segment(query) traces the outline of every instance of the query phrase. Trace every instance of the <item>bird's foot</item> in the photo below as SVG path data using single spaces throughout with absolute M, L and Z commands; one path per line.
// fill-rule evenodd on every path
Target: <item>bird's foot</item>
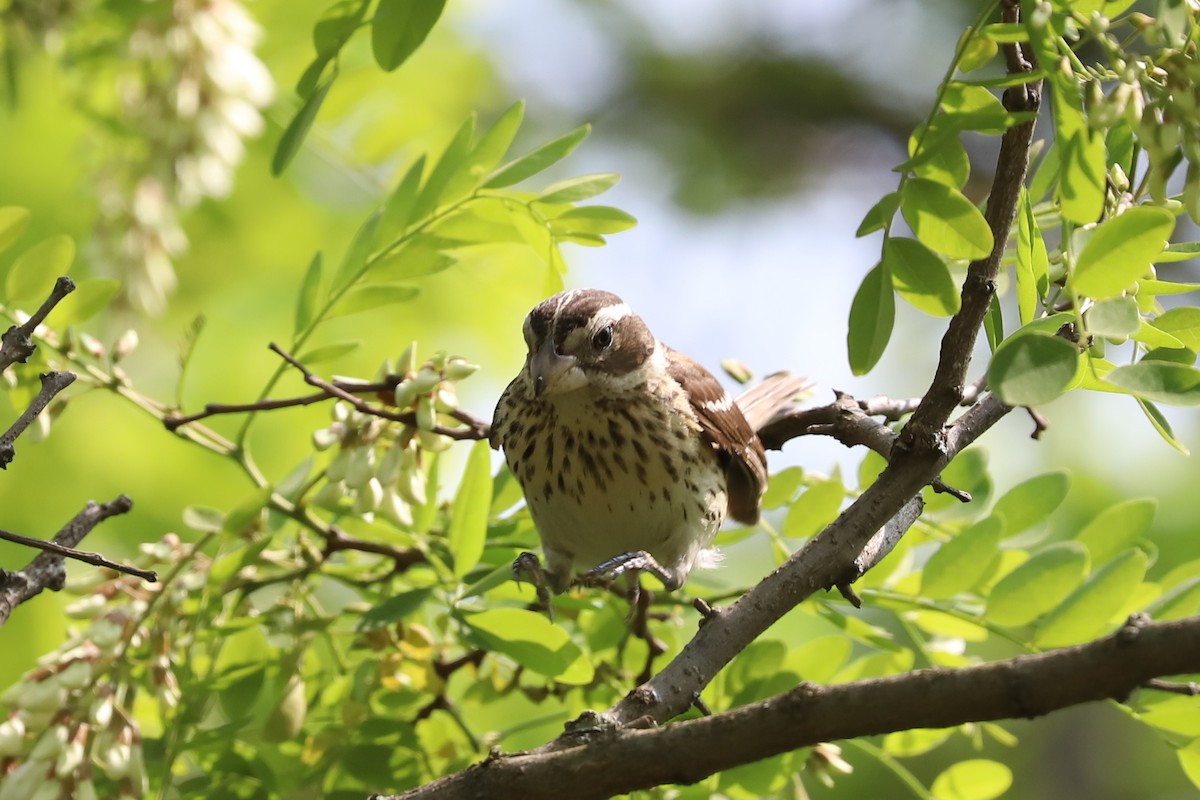
M 606 584 L 626 573 L 645 571 L 660 580 L 668 590 L 677 589 L 680 583 L 675 573 L 659 564 L 650 553 L 643 551 L 631 551 L 620 554 L 600 563 L 580 576 L 577 581 L 584 585 Z
M 553 610 L 548 577 L 537 555 L 531 552 L 526 551 L 519 554 L 512 564 L 513 578 L 519 586 L 522 582 L 523 576 L 535 589 L 539 605 L 544 608 L 550 620 L 553 621 Z

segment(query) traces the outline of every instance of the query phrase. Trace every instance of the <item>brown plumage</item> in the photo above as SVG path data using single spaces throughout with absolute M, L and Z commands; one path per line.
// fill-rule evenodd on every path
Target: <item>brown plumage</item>
M 527 361 L 502 395 L 495 413 L 491 444 L 503 449 L 507 463 L 522 486 L 547 559 L 544 575 L 535 556 L 524 553 L 514 566 L 519 576 L 528 572 L 545 600 L 545 585 L 562 592 L 576 577 L 608 577 L 644 570 L 656 575 L 668 589 L 678 588 L 705 554 L 726 515 L 744 524 L 755 524 L 767 478 L 766 456 L 755 431 L 809 386 L 805 379 L 774 376 L 734 401 L 713 375 L 693 360 L 662 344 L 620 298 L 603 290 L 585 289 L 560 293 L 536 306 L 524 321 Z

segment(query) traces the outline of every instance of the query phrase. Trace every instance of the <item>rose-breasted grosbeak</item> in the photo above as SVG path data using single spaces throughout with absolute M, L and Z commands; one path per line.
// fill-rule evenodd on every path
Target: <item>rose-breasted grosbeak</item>
M 716 379 L 698 363 L 661 343 L 618 296 L 601 290 L 585 289 L 560 293 L 539 304 L 528 314 L 522 331 L 529 351 L 524 366 L 499 399 L 492 428 L 491 445 L 503 448 L 506 461 L 522 487 L 545 551 L 545 572 L 534 555 L 525 552 L 514 564 L 515 575 L 530 574 L 544 603 L 549 601 L 546 587 L 561 593 L 580 573 L 586 579 L 645 570 L 656 576 L 670 591 L 679 588 L 728 515 L 745 524 L 755 524 L 767 478 L 766 456 L 755 431 L 810 385 L 806 379 L 776 376 L 746 392 L 735 402 Z

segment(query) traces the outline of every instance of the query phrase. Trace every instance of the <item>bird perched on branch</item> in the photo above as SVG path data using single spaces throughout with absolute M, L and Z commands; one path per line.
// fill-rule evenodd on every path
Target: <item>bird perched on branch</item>
M 543 545 L 545 569 L 533 553 L 523 553 L 514 563 L 514 575 L 531 579 L 548 608 L 550 591 L 562 592 L 575 581 L 585 582 L 645 571 L 655 575 L 669 591 L 679 588 L 695 565 L 705 563 L 712 552 L 708 549 L 727 515 L 744 524 L 755 524 L 767 478 L 766 455 L 755 431 L 809 387 L 808 379 L 775 375 L 734 400 L 704 367 L 660 342 L 620 298 L 604 290 L 584 289 L 559 293 L 536 306 L 525 319 L 523 331 L 528 350 L 525 364 L 498 401 L 491 433 L 491 446 L 503 449 L 507 464 L 521 485 Z

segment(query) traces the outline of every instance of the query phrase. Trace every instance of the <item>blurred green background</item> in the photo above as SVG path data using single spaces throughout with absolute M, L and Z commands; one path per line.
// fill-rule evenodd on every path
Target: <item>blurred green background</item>
M 182 218 L 191 249 L 175 262 L 180 285 L 160 317 L 116 305 L 84 326 L 106 344 L 135 327 L 142 345 L 122 364 L 138 391 L 168 401 L 176 392 L 179 347 L 195 317 L 207 318 L 182 394 L 184 409 L 253 399 L 277 363 L 266 344 L 289 342 L 296 289 L 315 250 L 335 264 L 363 218 L 417 154 L 438 152 L 469 112 L 489 121 L 518 97 L 529 102 L 517 153 L 582 122 L 594 123 L 594 133 L 561 174 L 616 170 L 626 176 L 609 201 L 639 217 L 640 226 L 597 251 L 570 248 L 571 285 L 600 285 L 624 296 L 666 341 L 714 368 L 722 357 L 739 357 L 761 373 L 787 367 L 816 377 L 824 400 L 832 387 L 859 395 L 918 396 L 928 382 L 943 324 L 904 307 L 883 366 L 865 378 L 852 378 L 845 362 L 845 321 L 854 289 L 877 257 L 877 243 L 852 238 L 863 212 L 893 186 L 909 130 L 924 116 L 972 3 L 862 0 L 835 5 L 773 0 L 733 4 L 714 0 L 531 0 L 453 3 L 423 48 L 398 72 L 385 76 L 372 63 L 364 40 L 350 45 L 340 78 L 301 153 L 281 179 L 268 173 L 273 147 L 298 104 L 291 88 L 312 56 L 311 28 L 326 2 L 263 0 L 247 6 L 264 32 L 258 53 L 278 85 L 263 136 L 250 143 L 229 198 L 203 201 Z M 135 510 L 98 528 L 84 546 L 118 558 L 180 526 L 187 504 L 234 508 L 253 488 L 232 465 L 165 432 L 157 422 L 120 398 L 94 390 L 75 397 L 46 442 L 19 441 L 17 458 L 0 483 L 0 526 L 29 535 L 49 536 L 88 500 L 129 494 Z M 1052 426 L 1041 442 L 1030 441 L 1031 421 L 1015 412 L 984 440 L 998 492 L 1049 466 L 1074 470 L 1073 491 L 1051 524 L 1072 531 L 1116 498 L 1151 495 L 1161 503 L 1152 536 L 1160 552 L 1151 577 L 1200 552 L 1194 497 L 1198 466 L 1161 442 L 1129 398 L 1073 394 L 1043 409 Z M 113 141 L 90 109 L 115 91 L 106 75 L 46 53 L 29 33 L 6 26 L 5 34 L 18 57 L 14 94 L 0 111 L 0 205 L 27 206 L 34 217 L 19 246 L 0 256 L 1 271 L 25 245 L 66 232 L 81 246 L 72 276 L 104 274 L 86 247 L 99 211 L 94 176 L 112 155 Z M 464 355 L 484 368 L 463 386 L 463 407 L 485 417 L 521 358 L 520 319 L 541 294 L 541 271 L 528 254 L 498 247 L 423 281 L 419 301 L 341 320 L 324 328 L 322 341 L 362 340 L 361 348 L 330 367 L 339 374 L 368 376 L 412 341 Z M 1171 753 L 1114 707 L 1091 707 L 1016 726 L 1013 797 L 1195 797 Z M 0 686 L 6 686 L 62 639 L 62 597 L 46 595 L 20 608 L 1 632 Z M 251 446 L 267 475 L 281 476 L 308 451 L 308 436 L 327 422 L 327 408 L 275 412 L 262 419 Z M 773 463 L 853 470 L 861 456 L 827 442 L 795 442 Z M 862 796 L 886 796 L 890 779 L 865 768 L 839 783 Z M 968 193 L 987 185 L 994 142 L 968 141 L 976 169 Z M 1193 411 L 1171 414 L 1179 439 L 1200 450 L 1200 426 Z M 950 754 L 939 751 L 910 765 L 921 778 L 934 776 Z M 23 566 L 30 553 L 0 544 L 0 564 Z M 1171 279 L 1196 280 L 1195 266 L 1182 265 Z M 212 427 L 230 433 L 238 420 L 217 420 Z M 69 21 L 75 32 L 102 19 Z M 303 391 L 289 376 L 280 393 Z

